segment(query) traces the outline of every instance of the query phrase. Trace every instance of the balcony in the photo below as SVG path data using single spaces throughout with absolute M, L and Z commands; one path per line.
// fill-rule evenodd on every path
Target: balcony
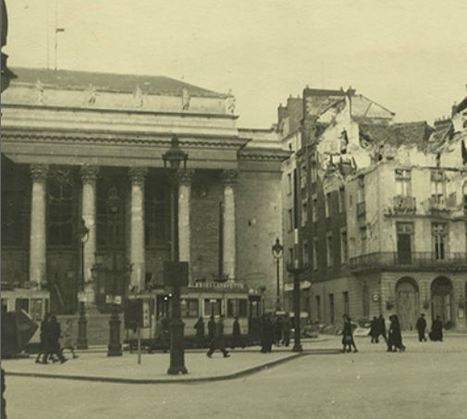
M 406 214 L 408 215 L 415 214 L 416 210 L 416 202 L 415 197 L 402 195 L 398 195 L 393 197 L 393 209 L 394 213 L 399 215 L 402 214 Z
M 438 259 L 433 252 L 415 252 L 402 254 L 395 252 L 378 252 L 352 258 L 348 261 L 351 271 L 359 271 L 388 269 L 401 270 L 435 270 L 452 271 L 467 270 L 467 252 L 455 252 L 447 253 L 443 259 Z

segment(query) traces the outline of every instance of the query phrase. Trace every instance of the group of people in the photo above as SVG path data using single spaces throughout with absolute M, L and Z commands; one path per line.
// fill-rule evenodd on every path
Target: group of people
M 388 352 L 404 352 L 406 348 L 404 344 L 403 345 L 401 330 L 399 319 L 397 315 L 394 314 L 389 316 L 389 326 L 386 325 L 386 321 L 383 315 L 380 315 L 378 318 L 374 317 L 371 323 L 370 330 L 369 334 L 371 338 L 371 343 L 379 343 L 379 338 L 382 337 L 386 343 Z
M 66 320 L 66 325 L 63 331 L 62 330 L 59 322 L 54 314 L 47 313 L 40 325 L 40 350 L 35 361 L 37 363 L 48 364 L 50 361 L 63 363 L 67 361 L 64 355 L 64 350 L 69 350 L 71 353 L 73 358 L 77 358 L 73 341 L 72 332 L 72 322 L 70 319 Z
M 290 338 L 292 326 L 289 314 L 287 312 L 284 317 L 280 316 L 275 316 L 272 314 L 264 314 L 261 319 L 260 342 L 262 353 L 267 353 L 272 351 L 273 344 L 277 346 L 285 345 L 287 348 L 290 344 Z
M 443 342 L 443 324 L 440 316 L 438 315 L 432 322 L 431 330 L 428 335 L 431 341 L 438 341 Z M 422 313 L 418 319 L 416 325 L 417 330 L 418 334 L 419 342 L 427 342 L 426 332 L 427 324 L 424 313 Z

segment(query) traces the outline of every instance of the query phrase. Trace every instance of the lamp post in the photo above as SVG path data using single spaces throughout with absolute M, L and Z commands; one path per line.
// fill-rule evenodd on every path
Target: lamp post
M 178 199 L 179 183 L 180 167 L 183 162 L 182 174 L 186 169 L 188 154 L 180 149 L 178 137 L 173 136 L 171 140 L 171 148 L 162 156 L 165 167 L 169 172 L 171 187 L 170 199 L 171 213 L 171 261 L 174 267 L 179 262 L 178 239 Z M 185 366 L 184 353 L 184 325 L 181 315 L 180 283 L 173 283 L 173 292 L 170 328 L 170 365 L 167 373 L 171 375 L 184 374 L 188 372 Z
M 283 254 L 283 247 L 280 243 L 279 238 L 276 238 L 276 242 L 275 243 L 272 247 L 272 252 L 273 256 L 276 261 L 276 309 L 279 310 L 281 309 L 280 286 L 280 259 L 282 258 Z
M 308 266 L 301 266 L 298 256 L 299 252 L 298 235 L 298 229 L 295 229 L 294 240 L 294 259 L 293 263 L 289 263 L 287 267 L 287 271 L 293 275 L 294 286 L 293 289 L 293 296 L 294 318 L 294 345 L 292 349 L 293 352 L 299 352 L 303 351 L 301 343 L 300 318 L 300 275 L 309 270 Z
M 87 326 L 85 302 L 86 302 L 85 293 L 85 275 L 84 252 L 84 246 L 89 237 L 89 230 L 86 226 L 84 219 L 81 219 L 78 228 L 77 235 L 79 239 L 80 247 L 80 285 L 78 295 L 79 313 L 78 328 L 77 349 L 88 349 L 87 332 Z

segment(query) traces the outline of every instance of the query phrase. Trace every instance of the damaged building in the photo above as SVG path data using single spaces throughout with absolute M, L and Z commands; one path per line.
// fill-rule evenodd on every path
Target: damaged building
M 283 139 L 283 148 L 292 150 L 292 155 L 283 165 L 283 207 L 284 243 L 289 259 L 296 258 L 309 269 L 301 278 L 301 307 L 315 321 L 326 324 L 340 324 L 344 312 L 357 320 L 398 313 L 403 330 L 413 329 L 420 312 L 425 313 L 428 321 L 439 315 L 447 327 L 466 330 L 467 288 L 467 127 L 467 98 L 453 108 L 451 117 L 436 121 L 433 128 L 425 122 L 395 123 L 393 112 L 351 89 L 329 90 L 305 88 L 302 96 L 280 107 L 277 128 Z M 292 283 L 285 283 L 285 301 L 291 309 Z M 298 232 L 298 246 L 294 246 L 294 232 Z M 295 137 L 297 145 L 292 149 L 290 145 Z M 301 103 L 301 110 L 297 112 L 297 102 Z

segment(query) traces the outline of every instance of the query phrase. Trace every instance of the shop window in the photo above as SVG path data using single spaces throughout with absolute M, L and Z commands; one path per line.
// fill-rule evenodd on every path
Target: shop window
M 227 317 L 228 317 L 232 318 L 237 316 L 238 317 L 242 318 L 247 317 L 247 300 L 243 299 L 228 299 L 227 302 Z
M 183 299 L 181 302 L 182 312 L 182 316 L 186 318 L 198 318 L 199 316 L 199 303 L 198 299 Z
M 207 316 L 212 316 L 210 315 L 219 316 L 221 313 L 221 306 L 222 300 L 220 299 L 205 299 L 204 302 L 204 315 Z

